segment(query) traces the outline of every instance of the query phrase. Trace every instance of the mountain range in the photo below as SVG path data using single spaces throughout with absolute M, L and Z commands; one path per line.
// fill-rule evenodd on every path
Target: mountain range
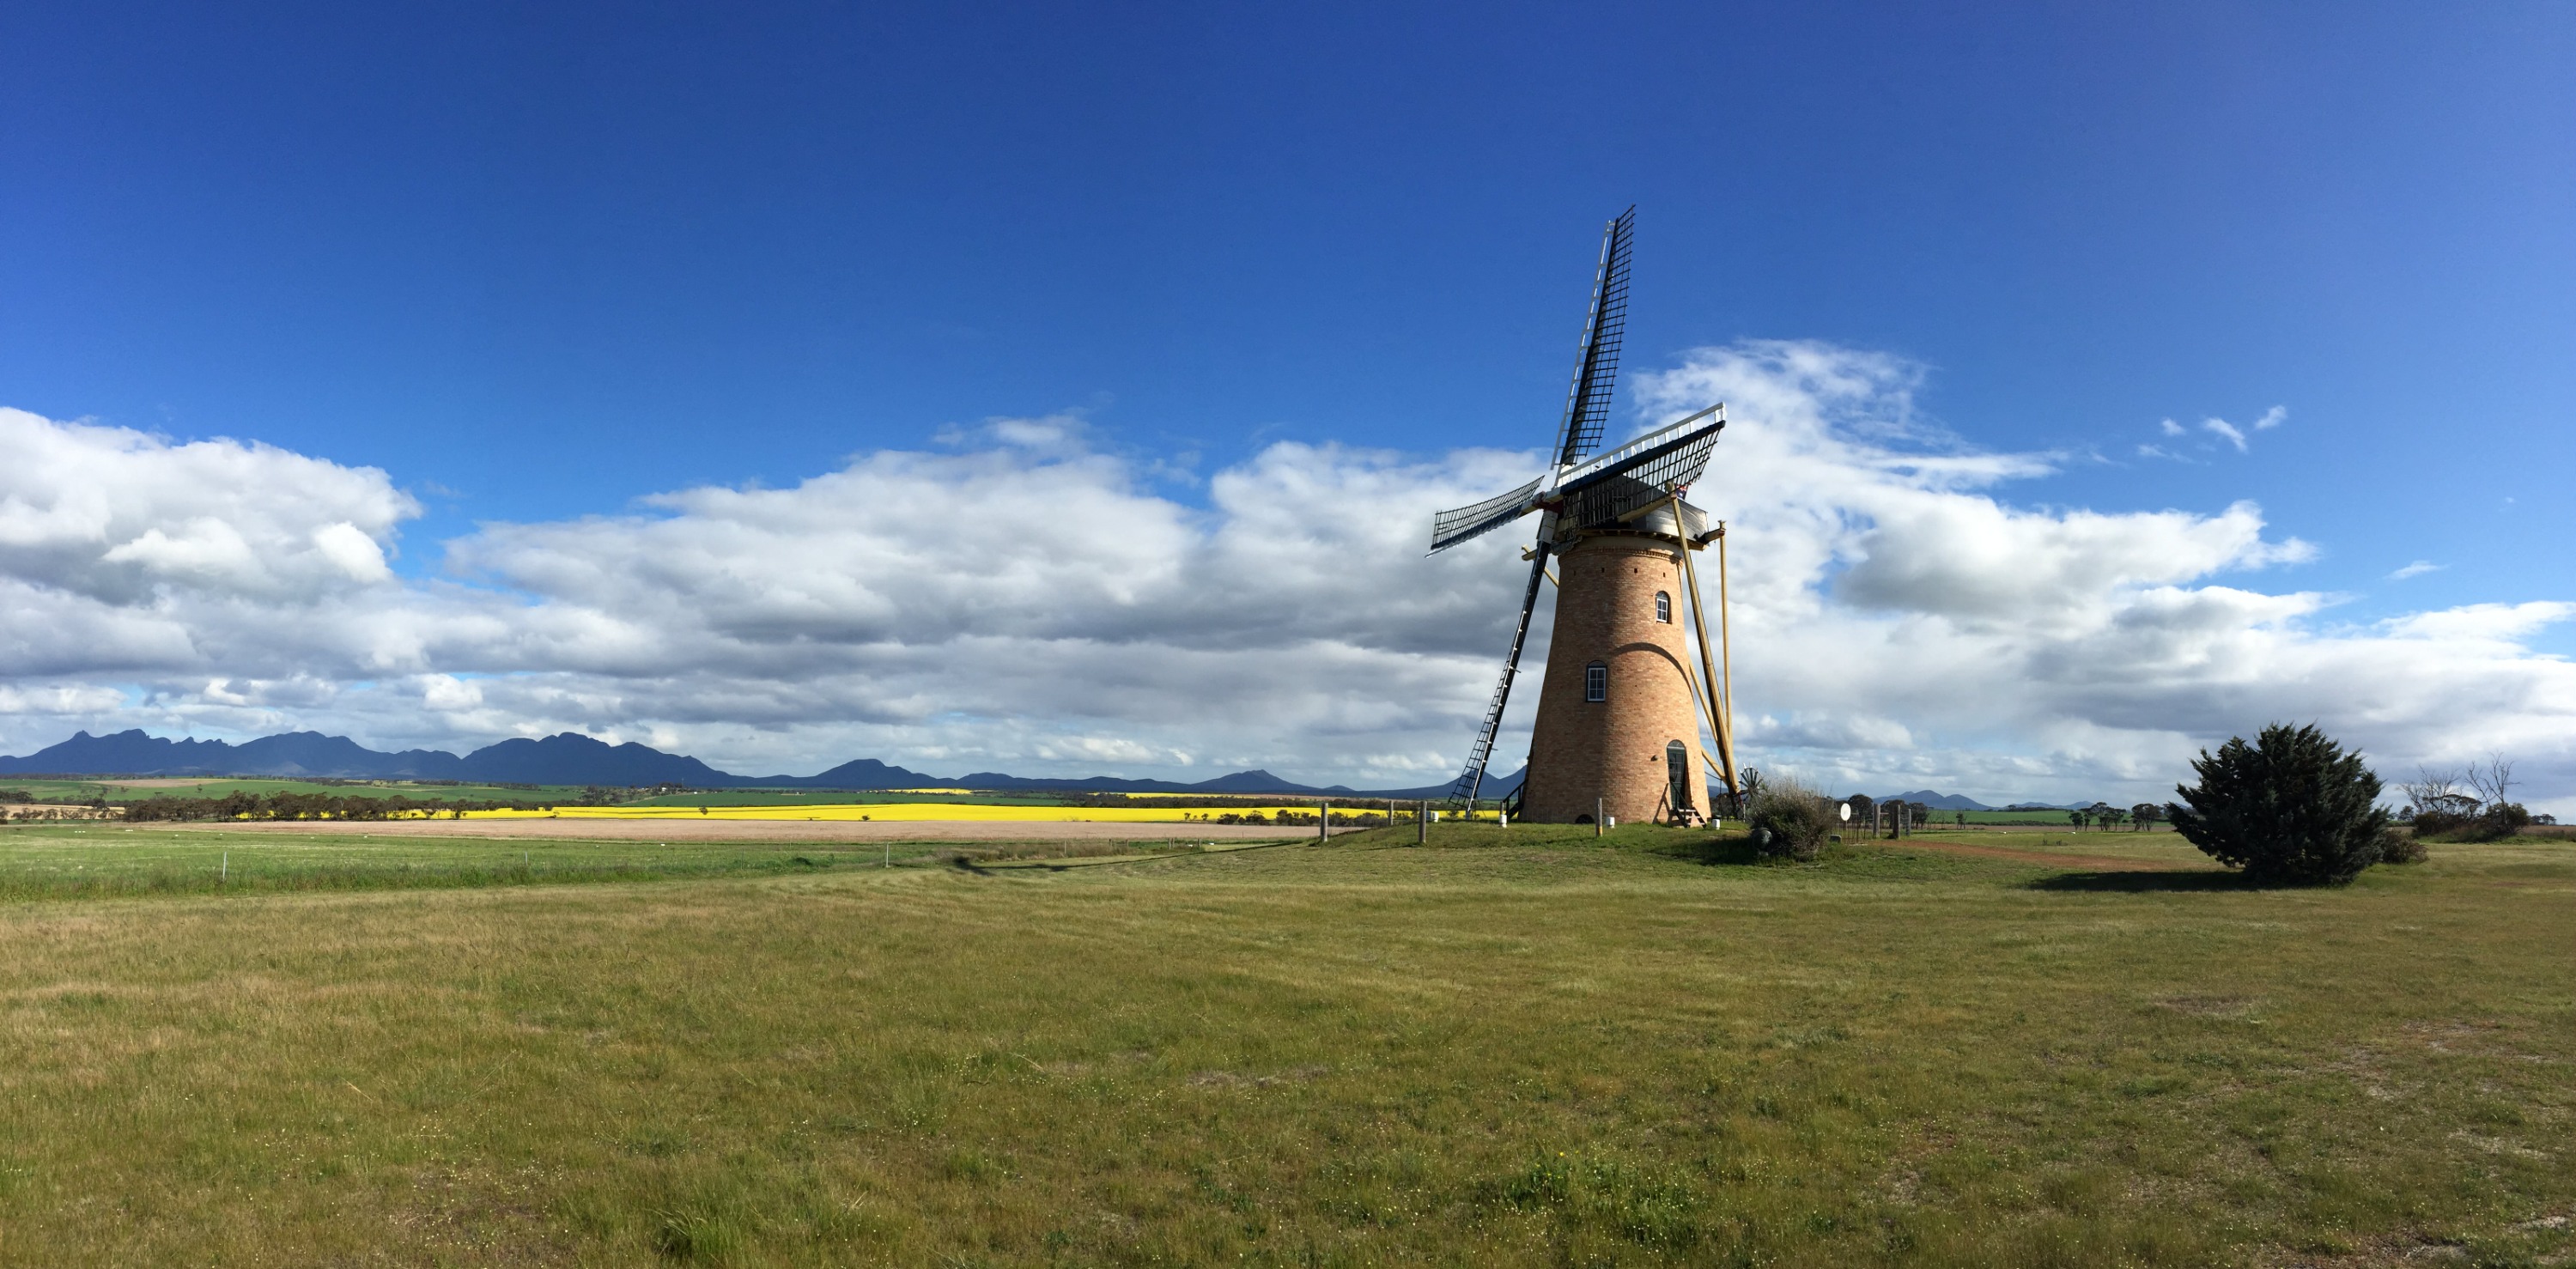
M 372 751 L 346 738 L 306 731 L 268 736 L 236 745 L 223 741 L 169 740 L 136 729 L 105 736 L 79 732 L 73 738 L 22 757 L 0 756 L 0 775 L 58 775 L 100 777 L 240 776 L 341 779 L 430 780 L 514 784 L 638 787 L 669 783 L 693 788 L 788 787 L 858 790 L 940 787 L 1090 792 L 1235 793 L 1412 798 L 1445 797 L 1448 784 L 1411 789 L 1373 790 L 1298 785 L 1261 770 L 1239 772 L 1196 783 L 1097 777 L 1081 779 L 1030 778 L 988 771 L 949 777 L 929 775 L 872 759 L 855 759 L 812 776 L 741 776 L 715 769 L 693 757 L 671 754 L 632 742 L 613 746 L 577 733 L 502 741 L 461 756 L 437 750 Z M 1504 797 L 1521 783 L 1518 774 L 1489 782 L 1488 796 Z
M 2001 808 L 1987 805 L 1961 795 L 1946 795 L 1928 789 L 1907 793 L 1893 794 L 1879 800 L 1893 799 L 1921 803 L 1932 809 L 1982 811 L 2069 810 L 2091 805 L 2088 801 L 2059 804 L 2032 802 L 2016 802 Z
M 853 759 L 812 776 L 746 776 L 720 771 L 693 757 L 667 753 L 633 742 L 613 745 L 576 733 L 506 740 L 460 756 L 439 750 L 374 751 L 346 738 L 307 731 L 278 734 L 242 743 L 160 738 L 136 729 L 103 736 L 82 733 L 24 757 L 0 756 L 0 776 L 177 777 L 198 776 L 455 781 L 479 783 L 630 787 L 673 784 L 702 789 L 769 787 L 868 790 L 932 787 L 1087 792 L 1276 794 L 1323 797 L 1434 798 L 1447 796 L 1449 784 L 1381 791 L 1299 785 L 1262 770 L 1247 770 L 1193 783 L 1098 776 L 1078 779 L 1024 777 L 981 770 L 953 777 L 922 773 L 874 759 Z M 1925 789 L 1887 796 L 1944 810 L 1997 810 L 1970 798 Z M 1526 771 L 1488 781 L 1487 796 L 1501 798 L 1517 789 Z M 2064 809 L 2035 803 L 2016 803 L 2012 809 Z

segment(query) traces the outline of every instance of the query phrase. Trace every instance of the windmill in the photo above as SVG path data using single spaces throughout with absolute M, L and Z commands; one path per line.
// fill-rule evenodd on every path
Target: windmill
M 1435 516 L 1430 549 L 1434 554 L 1534 513 L 1540 517 L 1536 541 L 1523 554 L 1532 566 L 1508 652 L 1452 800 L 1472 806 L 1480 791 L 1543 584 L 1558 583 L 1556 622 L 1520 805 L 1530 819 L 1584 822 L 1610 817 L 1688 822 L 1701 817 L 1698 738 L 1703 714 L 1717 751 L 1714 764 L 1730 796 L 1738 789 L 1728 707 L 1711 654 L 1692 555 L 1718 541 L 1723 588 L 1724 529 L 1681 497 L 1704 469 L 1725 422 L 1722 403 L 1597 454 L 1607 423 L 1624 327 L 1634 207 L 1606 227 L 1585 334 L 1547 472 L 1510 492 Z M 1676 617 L 1674 591 L 1685 595 L 1698 638 L 1698 674 Z M 1551 559 L 1562 561 L 1562 579 L 1549 569 Z

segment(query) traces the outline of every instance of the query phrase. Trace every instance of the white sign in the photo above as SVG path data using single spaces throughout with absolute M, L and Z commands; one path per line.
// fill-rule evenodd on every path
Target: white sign
M 1839 805 L 1839 817 L 1841 821 L 1848 823 L 1852 817 L 1852 808 L 1848 802 Z

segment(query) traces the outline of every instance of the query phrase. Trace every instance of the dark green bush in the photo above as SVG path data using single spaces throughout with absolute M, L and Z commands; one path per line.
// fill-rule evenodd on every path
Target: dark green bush
M 2484 841 L 2499 840 L 2513 835 L 2533 823 L 2532 816 L 2524 806 L 2514 803 L 2493 803 L 2484 808 L 2476 818 L 2474 840 Z
M 1746 817 L 1758 852 L 1767 856 L 1808 861 L 1818 858 L 1838 821 L 1833 804 L 1813 790 L 1792 779 L 1776 778 L 1764 782 L 1750 800 Z
M 2390 827 L 2381 831 L 2378 862 L 2389 864 L 2410 864 L 2423 862 L 2428 854 L 2420 835 Z
M 2168 815 L 2185 838 L 2224 865 L 2243 870 L 2249 880 L 2270 885 L 2344 885 L 2379 858 L 2388 815 L 2374 804 L 2383 786 L 2357 753 L 2349 754 L 2316 727 L 2275 724 L 2264 728 L 2254 745 L 2233 737 L 2213 755 L 2204 750 L 2194 765 L 2198 786 L 2177 786 L 2182 801 L 2168 805 Z
M 2493 803 L 2473 813 L 2442 811 L 2419 812 L 2411 822 L 2415 839 L 2462 842 L 2482 842 L 2502 840 L 2535 822 L 2526 807 L 2513 803 Z

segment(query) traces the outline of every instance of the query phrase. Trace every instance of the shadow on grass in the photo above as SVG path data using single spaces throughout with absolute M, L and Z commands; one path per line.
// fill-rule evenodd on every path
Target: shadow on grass
M 1653 852 L 1693 863 L 1711 866 L 1742 866 L 1776 864 L 1784 861 L 1760 853 L 1748 837 L 1739 835 L 1660 846 Z
M 2237 872 L 2202 869 L 2180 870 L 2075 872 L 2052 875 L 2028 882 L 2026 888 L 2044 891 L 2135 893 L 2239 891 L 2264 889 Z

